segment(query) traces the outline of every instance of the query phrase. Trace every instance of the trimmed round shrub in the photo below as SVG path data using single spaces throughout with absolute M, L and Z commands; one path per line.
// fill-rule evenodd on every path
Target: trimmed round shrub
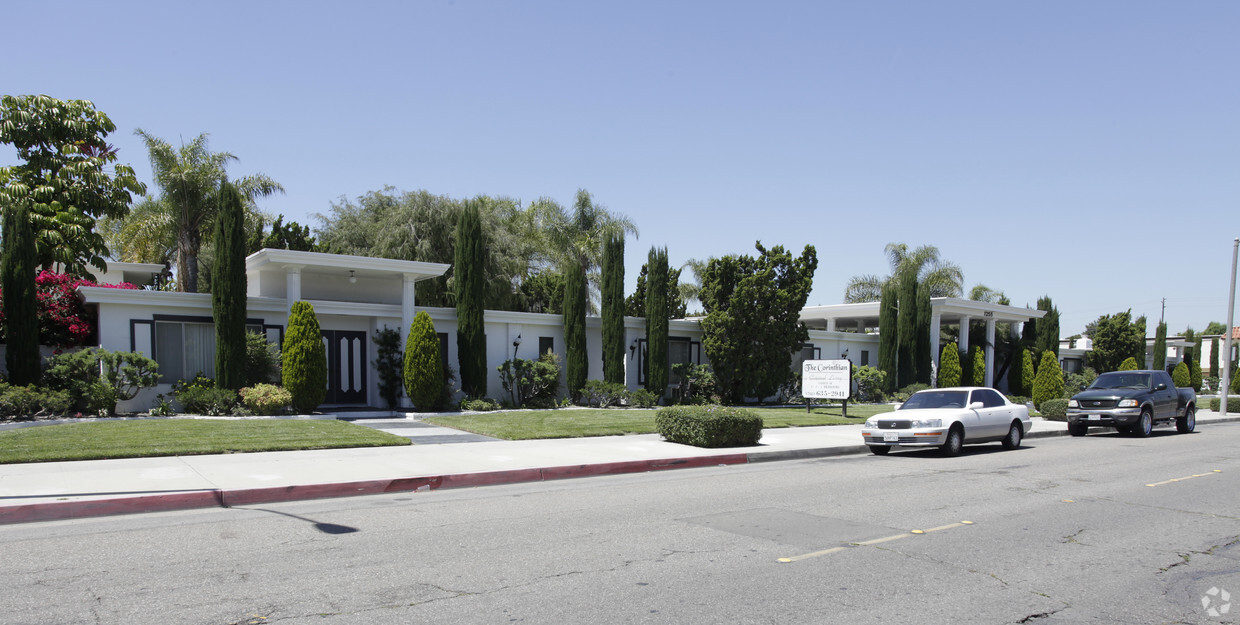
M 247 410 L 256 415 L 274 415 L 283 413 L 292 400 L 292 394 L 287 390 L 271 384 L 257 384 L 251 387 L 247 387 L 240 390 L 241 401 Z
M 1172 380 L 1175 386 L 1179 388 L 1188 388 L 1192 387 L 1192 376 L 1186 363 L 1182 361 L 1174 367 L 1172 374 Z
M 752 411 L 740 408 L 710 405 L 706 406 L 677 406 L 661 408 L 656 414 L 656 426 L 659 433 L 670 442 L 709 448 L 748 446 L 757 445 L 761 437 L 763 422 L 760 416 Z
M 630 392 L 628 396 L 628 403 L 630 407 L 649 408 L 656 406 L 659 401 L 659 397 L 652 392 L 643 388 Z
M 403 366 L 403 380 L 407 395 L 419 411 L 429 412 L 437 409 L 443 397 L 444 374 L 439 341 L 431 317 L 424 311 L 419 311 L 411 324 L 406 341 Z
M 1068 403 L 1068 399 L 1064 398 L 1046 399 L 1041 405 L 1039 409 L 1040 415 L 1044 418 L 1049 420 L 1066 421 L 1066 412 Z
M 470 399 L 468 398 L 461 401 L 459 408 L 462 411 L 486 412 L 500 409 L 500 405 L 493 399 L 485 398 Z
M 1128 357 L 1121 363 L 1118 370 L 1124 371 L 1125 370 L 1137 370 L 1139 369 L 1137 361 L 1134 357 Z
M 948 343 L 942 347 L 940 358 L 940 366 L 938 370 L 938 385 L 940 388 L 945 387 L 953 387 L 960 386 L 961 378 L 961 364 L 959 355 L 959 351 L 955 343 Z
M 321 330 L 313 307 L 309 302 L 299 301 L 292 305 L 282 351 L 282 374 L 284 386 L 292 395 L 291 405 L 299 413 L 310 413 L 323 402 L 326 396 L 327 376 L 327 358 Z

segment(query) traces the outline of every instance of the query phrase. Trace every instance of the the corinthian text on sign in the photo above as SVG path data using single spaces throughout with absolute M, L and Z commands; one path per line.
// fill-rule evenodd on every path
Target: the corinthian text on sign
M 802 369 L 802 396 L 807 398 L 847 400 L 850 394 L 851 384 L 851 362 L 846 359 L 835 359 L 833 360 L 808 360 L 803 362 Z

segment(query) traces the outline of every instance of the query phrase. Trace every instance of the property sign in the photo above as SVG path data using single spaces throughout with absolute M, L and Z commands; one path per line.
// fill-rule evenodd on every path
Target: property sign
M 835 359 L 831 360 L 807 360 L 802 363 L 802 396 L 806 398 L 847 400 L 850 395 L 852 378 L 850 361 L 846 359 Z

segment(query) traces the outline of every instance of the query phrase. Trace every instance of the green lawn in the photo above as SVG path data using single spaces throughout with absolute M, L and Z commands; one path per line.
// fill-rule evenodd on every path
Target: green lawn
M 331 420 L 283 420 L 249 419 L 239 420 L 148 419 L 144 420 L 91 422 L 31 427 L 0 432 L 0 463 L 13 463 L 248 452 L 409 445 L 409 439 L 346 422 Z
M 424 422 L 506 440 L 541 439 L 655 433 L 655 410 L 614 409 L 559 409 L 467 414 L 427 418 Z M 750 407 L 764 419 L 764 426 L 770 428 L 781 427 L 848 424 L 861 423 L 869 416 L 892 410 L 890 405 L 865 404 L 848 406 L 848 418 L 842 418 L 841 406 L 815 406 L 808 415 L 805 408 L 782 408 Z

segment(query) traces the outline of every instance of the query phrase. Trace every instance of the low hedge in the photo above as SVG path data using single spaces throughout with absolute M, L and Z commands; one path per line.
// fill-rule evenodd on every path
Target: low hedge
M 659 409 L 656 414 L 656 428 L 663 437 L 670 442 L 709 448 L 747 446 L 757 445 L 761 437 L 763 424 L 762 418 L 750 410 L 716 405 L 700 406 L 673 406 Z
M 1069 400 L 1064 398 L 1051 399 L 1044 400 L 1038 409 L 1041 416 L 1046 419 L 1060 421 L 1066 421 L 1066 413 L 1067 405 Z
M 1240 413 L 1240 396 L 1232 395 L 1228 395 L 1228 413 Z M 1221 410 L 1221 397 L 1215 397 L 1210 399 L 1209 407 L 1211 411 L 1217 412 Z

